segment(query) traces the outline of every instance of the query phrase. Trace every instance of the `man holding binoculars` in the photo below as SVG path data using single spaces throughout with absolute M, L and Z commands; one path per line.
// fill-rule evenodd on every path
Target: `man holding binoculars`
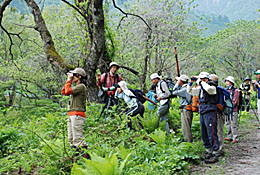
M 104 95 L 104 101 L 102 102 L 106 103 L 108 101 L 108 97 L 110 96 L 114 97 L 116 89 L 116 87 L 121 80 L 122 82 L 122 80 L 121 76 L 116 73 L 117 71 L 120 67 L 116 62 L 111 62 L 109 66 L 109 72 L 105 73 L 101 74 L 103 75 L 98 74 L 97 77 L 98 77 L 97 86 L 100 87 L 105 94 Z M 112 104 L 109 105 L 114 105 L 115 101 L 112 101 Z

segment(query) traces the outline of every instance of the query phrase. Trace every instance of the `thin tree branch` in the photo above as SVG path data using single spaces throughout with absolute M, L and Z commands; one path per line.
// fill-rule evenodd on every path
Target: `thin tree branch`
M 11 35 L 2 25 L 3 14 L 6 8 L 12 1 L 13 0 L 8 0 L 4 2 L 2 6 L 0 6 L 0 26 L 2 30 L 6 33 L 10 41 L 9 52 L 11 56 L 12 60 L 13 59 L 12 48 L 13 44 L 14 46 L 13 41 Z
M 69 2 L 65 0 L 60 0 L 65 3 L 74 9 L 86 20 L 88 20 L 86 15 L 81 12 L 78 8 Z
M 147 25 L 148 29 L 152 31 L 151 27 L 150 27 L 146 21 L 140 16 L 135 14 L 129 13 L 124 12 L 121 8 L 116 5 L 115 0 L 112 0 L 113 4 L 113 6 L 117 9 L 122 13 L 126 16 L 124 17 L 128 17 L 128 15 L 134 16 L 140 19 Z
M 127 70 L 131 72 L 136 75 L 140 74 L 139 73 L 139 72 L 131 68 L 126 66 L 120 65 L 120 68 L 122 68 Z

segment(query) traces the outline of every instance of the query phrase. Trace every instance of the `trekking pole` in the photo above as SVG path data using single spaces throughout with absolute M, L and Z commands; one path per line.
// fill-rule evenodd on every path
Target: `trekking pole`
M 154 104 L 155 105 L 157 105 L 157 103 L 156 103 L 152 100 L 145 96 L 140 93 L 138 94 L 140 95 L 148 101 Z
M 180 76 L 179 67 L 177 53 L 177 48 L 175 45 L 174 50 L 174 52 L 176 61 L 177 75 L 179 78 Z
M 106 121 L 107 113 L 111 103 L 111 98 L 113 97 L 109 96 L 108 100 L 108 104 L 106 108 L 104 120 L 103 125 L 103 129 Z

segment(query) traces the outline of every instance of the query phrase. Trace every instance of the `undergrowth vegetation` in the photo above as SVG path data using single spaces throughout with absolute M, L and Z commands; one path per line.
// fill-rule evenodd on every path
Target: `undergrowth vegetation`
M 193 128 L 194 137 L 196 141 L 193 143 L 187 143 L 183 142 L 180 127 L 181 126 L 178 105 L 178 100 L 174 99 L 170 112 L 169 123 L 172 130 L 171 134 L 168 138 L 162 128 L 165 123 L 161 123 L 159 128 L 156 127 L 158 121 L 158 117 L 155 111 L 151 113 L 146 112 L 141 122 L 145 129 L 140 128 L 137 118 L 133 118 L 135 131 L 127 129 L 127 117 L 121 113 L 116 113 L 114 108 L 110 110 L 105 122 L 104 117 L 99 117 L 103 105 L 97 104 L 91 104 L 87 109 L 87 115 L 85 127 L 85 137 L 88 144 L 88 153 L 92 156 L 90 161 L 79 156 L 75 158 L 73 150 L 71 150 L 67 140 L 67 116 L 66 109 L 60 108 L 58 104 L 48 101 L 38 101 L 37 104 L 41 107 L 33 107 L 29 105 L 23 109 L 14 108 L 6 110 L 1 110 L 0 131 L 0 174 L 31 174 L 35 173 L 42 174 L 105 174 L 109 175 L 118 174 L 149 174 L 153 173 L 166 174 L 183 173 L 188 171 L 188 165 L 199 162 L 200 154 L 203 150 L 201 146 L 199 124 L 199 119 L 198 115 L 194 115 Z

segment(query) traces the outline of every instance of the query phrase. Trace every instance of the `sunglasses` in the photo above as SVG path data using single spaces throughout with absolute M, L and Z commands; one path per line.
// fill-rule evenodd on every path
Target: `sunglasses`
M 77 73 L 73 73 L 73 76 L 78 77 L 81 75 Z

